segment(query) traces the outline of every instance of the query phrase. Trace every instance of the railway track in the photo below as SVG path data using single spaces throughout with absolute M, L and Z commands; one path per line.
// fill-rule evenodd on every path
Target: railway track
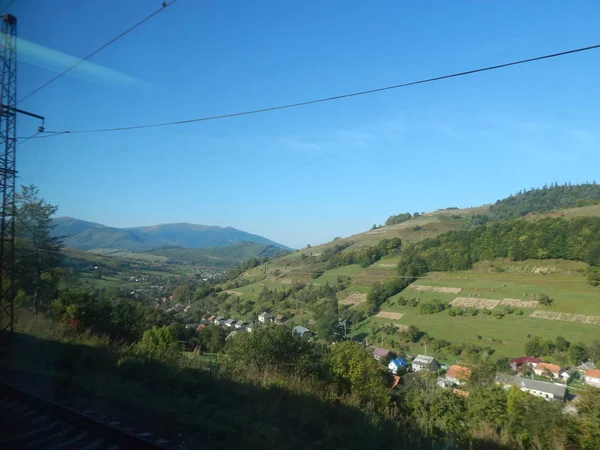
M 0 448 L 4 450 L 15 449 L 66 449 L 91 450 L 108 449 L 112 450 L 125 449 L 157 449 L 164 448 L 166 441 L 150 441 L 150 433 L 133 433 L 118 427 L 118 424 L 105 422 L 90 415 L 33 394 L 15 383 L 0 381 Z

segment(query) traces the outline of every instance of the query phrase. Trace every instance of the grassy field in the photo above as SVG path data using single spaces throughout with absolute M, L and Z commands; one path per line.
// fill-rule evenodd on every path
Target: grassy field
M 422 302 L 435 299 L 449 304 L 455 297 L 479 298 L 500 300 L 507 298 L 529 301 L 535 300 L 537 295 L 545 293 L 554 300 L 550 306 L 537 305 L 534 309 L 542 310 L 600 316 L 600 287 L 592 287 L 586 281 L 583 272 L 587 264 L 560 260 L 530 260 L 525 262 L 498 261 L 478 263 L 473 270 L 450 273 L 433 273 L 414 284 L 426 286 L 463 288 L 459 294 L 432 292 L 424 292 L 408 289 L 388 300 L 380 309 L 405 314 L 399 321 L 371 318 L 361 324 L 354 334 L 369 334 L 373 329 L 387 322 L 403 325 L 413 325 L 437 339 L 445 339 L 455 344 L 468 343 L 490 346 L 496 350 L 496 355 L 512 357 L 522 354 L 528 335 L 552 339 L 560 335 L 573 342 L 587 342 L 600 338 L 600 325 L 596 325 L 559 320 L 552 320 L 529 317 L 534 308 L 522 308 L 523 315 L 507 314 L 500 319 L 479 313 L 475 316 L 450 316 L 447 311 L 429 315 L 420 315 L 418 307 L 398 305 L 398 297 L 415 298 Z M 505 310 L 500 304 L 492 311 Z

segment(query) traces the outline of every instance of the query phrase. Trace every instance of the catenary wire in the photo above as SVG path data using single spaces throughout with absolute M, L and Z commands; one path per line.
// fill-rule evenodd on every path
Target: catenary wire
M 168 2 L 164 2 L 162 6 L 118 35 L 72 65 L 49 80 L 20 99 L 16 104 L 20 103 L 34 95 L 81 64 L 123 37 L 149 20 L 177 1 L 178 0 L 172 0 Z
M 73 130 L 64 130 L 61 134 L 79 134 L 113 132 L 178 125 L 243 116 L 299 107 L 365 95 L 433 82 L 470 75 L 478 73 L 500 69 L 573 54 L 598 49 L 600 48 L 600 44 L 593 45 L 521 60 L 460 72 L 414 81 L 383 87 L 311 100 L 288 104 L 219 115 L 211 116 L 175 121 L 128 126 L 95 129 Z

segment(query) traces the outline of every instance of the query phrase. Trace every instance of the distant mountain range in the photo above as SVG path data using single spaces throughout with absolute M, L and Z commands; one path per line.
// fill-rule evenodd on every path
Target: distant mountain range
M 209 226 L 184 223 L 167 224 L 130 228 L 120 228 L 110 227 L 69 217 L 61 217 L 54 219 L 55 226 L 53 234 L 64 238 L 63 242 L 68 247 L 84 250 L 99 249 L 116 249 L 140 251 L 145 251 L 162 247 L 204 248 L 223 247 L 243 242 L 248 242 L 268 245 L 287 250 L 291 250 L 290 248 L 261 236 L 249 233 L 230 227 Z

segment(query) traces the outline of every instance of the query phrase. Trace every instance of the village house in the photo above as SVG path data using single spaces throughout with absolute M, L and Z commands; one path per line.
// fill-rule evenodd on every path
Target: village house
M 293 333 L 294 333 L 301 338 L 306 338 L 306 339 L 311 337 L 315 334 L 303 326 L 297 326 L 293 327 Z
M 385 362 L 391 357 L 391 353 L 389 350 L 382 348 L 374 348 L 372 352 L 373 357 L 378 361 Z
M 217 316 L 214 320 L 214 324 L 217 325 L 222 325 L 225 320 L 226 319 L 221 316 Z
M 242 329 L 248 324 L 242 320 L 238 321 L 234 325 L 236 329 Z
M 534 368 L 540 363 L 542 362 L 541 359 L 528 356 L 521 357 L 510 360 L 509 364 L 514 373 L 522 372 L 521 371 L 524 366 L 528 366 Z
M 225 339 L 226 341 L 234 337 L 238 334 L 238 331 L 234 330 L 232 331 L 227 335 Z
M 233 319 L 229 319 L 227 320 L 226 320 L 224 324 L 226 325 L 224 326 L 230 327 L 230 328 L 234 326 L 234 323 L 237 322 Z
M 595 364 L 594 363 L 590 361 L 585 361 L 587 362 L 584 362 L 578 366 L 577 365 L 577 370 L 583 374 L 589 369 L 595 369 L 597 368 Z
M 539 376 L 546 376 L 550 375 L 551 377 L 556 379 L 560 378 L 561 370 L 559 366 L 554 364 L 546 363 L 541 362 L 534 367 L 534 373 Z
M 274 322 L 279 325 L 280 325 L 287 321 L 287 317 L 285 315 L 281 314 L 280 314 L 276 316 Z
M 216 316 L 214 315 L 210 315 L 207 319 L 208 321 L 213 322 L 214 322 L 214 321 L 216 318 Z
M 197 329 L 197 327 L 201 324 L 199 323 L 187 323 L 186 325 L 185 323 L 185 328 L 188 329 Z
M 251 333 L 254 329 L 255 328 L 255 324 L 248 324 L 245 328 L 247 332 Z
M 413 372 L 427 371 L 438 370 L 439 364 L 434 358 L 430 356 L 418 355 L 412 362 L 411 364 Z
M 584 375 L 585 383 L 591 386 L 595 387 L 600 388 L 600 370 L 596 369 L 587 369 Z
M 510 386 L 515 386 L 524 392 L 549 400 L 555 400 L 564 401 L 566 394 L 566 386 L 553 383 L 539 381 L 517 376 L 511 376 L 503 374 L 498 374 L 496 378 L 497 383 L 504 385 L 505 388 L 510 388 Z
M 265 323 L 272 322 L 274 318 L 274 316 L 266 312 L 265 312 L 258 314 L 258 321 L 261 323 Z
M 391 361 L 388 365 L 388 367 L 389 371 L 396 375 L 400 372 L 404 370 L 408 367 L 408 363 L 402 358 L 396 358 Z
M 468 381 L 471 375 L 471 369 L 461 366 L 457 365 L 453 365 L 448 368 L 446 375 L 446 380 L 456 385 L 461 385 Z

